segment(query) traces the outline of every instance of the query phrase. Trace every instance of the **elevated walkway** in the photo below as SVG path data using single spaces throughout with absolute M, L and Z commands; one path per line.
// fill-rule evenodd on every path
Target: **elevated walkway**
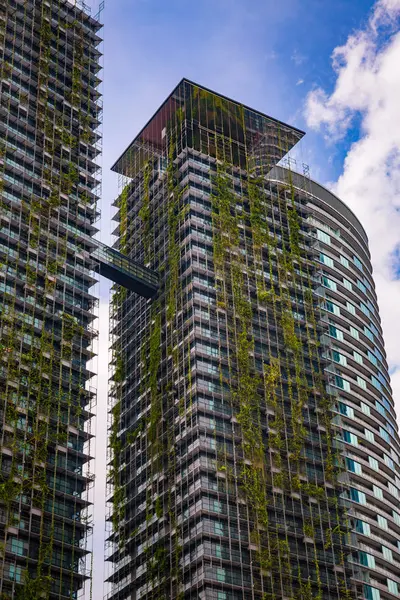
M 96 240 L 91 239 L 97 246 L 89 253 L 94 262 L 94 270 L 102 276 L 146 298 L 151 298 L 156 294 L 159 284 L 159 277 L 155 272 L 130 259 L 114 249 Z

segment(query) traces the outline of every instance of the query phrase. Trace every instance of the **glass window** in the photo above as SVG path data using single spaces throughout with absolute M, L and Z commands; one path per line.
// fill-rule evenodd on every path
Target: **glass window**
M 382 386 L 379 380 L 375 377 L 371 375 L 371 382 L 374 386 L 375 387 L 380 391 L 382 390 Z
M 363 364 L 363 359 L 361 355 L 355 351 L 353 351 L 353 356 L 355 361 L 360 364 Z
M 336 282 L 332 281 L 332 280 L 325 276 L 322 277 L 322 282 L 325 287 L 327 287 L 332 290 L 336 292 L 337 288 Z
M 331 240 L 330 236 L 326 233 L 318 229 L 317 230 L 317 239 L 325 243 L 325 244 L 329 245 L 331 244 Z
M 226 574 L 225 569 L 218 567 L 217 570 L 217 581 L 221 582 L 225 582 L 226 578 Z
M 363 270 L 363 266 L 360 260 L 355 256 L 353 257 L 354 263 L 358 269 Z
M 367 566 L 373 568 L 375 568 L 375 558 L 371 555 L 365 552 L 361 551 L 360 550 L 358 554 L 359 556 L 359 561 L 362 565 Z
M 343 278 L 343 283 L 344 287 L 350 291 L 352 290 L 352 283 L 348 280 L 345 278 Z
M 214 533 L 217 535 L 224 535 L 223 527 L 223 523 L 217 521 L 215 522 L 214 523 Z
M 357 462 L 352 459 L 347 458 L 347 462 L 348 470 L 354 473 L 358 474 L 362 474 L 362 468 L 361 464 Z
M 366 290 L 367 292 L 365 285 L 359 280 L 357 280 L 357 287 L 365 294 L 366 294 Z
M 352 314 L 355 315 L 356 313 L 355 307 L 352 303 L 348 302 L 346 302 L 346 306 L 348 311 Z
M 357 382 L 360 387 L 365 390 L 367 389 L 366 381 L 361 377 L 359 376 L 357 376 Z
M 222 513 L 222 504 L 221 502 L 217 500 L 213 500 L 213 508 L 214 512 Z
M 365 433 L 366 439 L 372 443 L 374 443 L 374 433 L 368 429 L 365 428 Z
M 348 268 L 349 267 L 349 263 L 348 259 L 341 255 L 340 257 L 340 261 L 342 265 Z
M 11 552 L 12 552 L 20 556 L 24 556 L 25 552 L 24 551 L 24 542 L 15 538 L 12 538 L 11 543 Z
M 334 268 L 334 263 L 332 259 L 326 255 L 321 253 L 320 256 L 320 258 L 321 262 L 328 266 L 332 268 Z
M 368 308 L 362 303 L 360 303 L 360 307 L 363 313 L 368 317 L 370 316 L 370 313 Z
M 397 487 L 390 482 L 389 481 L 388 487 L 389 491 L 393 496 L 397 498 L 399 497 L 399 493 Z
M 227 594 L 226 592 L 218 591 L 217 594 L 217 600 L 227 600 L 228 598 Z
M 373 492 L 375 497 L 379 499 L 383 499 L 383 490 L 379 486 L 373 485 Z
M 390 579 L 387 579 L 387 583 L 388 589 L 389 592 L 395 595 L 398 595 L 399 593 L 399 589 L 398 584 L 394 581 Z
M 358 445 L 358 439 L 356 435 L 346 430 L 343 430 L 343 438 L 346 442 L 356 446 Z
M 370 407 L 366 404 L 363 402 L 361 402 L 361 409 L 364 414 L 368 415 L 372 414 L 370 412 Z
M 380 435 L 386 442 L 390 443 L 390 437 L 388 433 L 384 428 L 380 426 L 379 429 Z
M 369 463 L 369 464 L 374 470 L 379 471 L 379 465 L 378 461 L 374 458 L 370 456 L 368 457 Z
M 333 351 L 333 360 L 338 363 L 345 366 L 347 365 L 347 358 L 343 355 L 336 351 Z
M 394 520 L 397 525 L 400 525 L 400 514 L 399 514 L 395 511 L 393 510 L 392 512 Z
M 386 465 L 393 470 L 394 470 L 394 463 L 392 459 L 388 455 L 384 454 L 384 460 Z
M 340 315 L 340 310 L 339 306 L 329 301 L 326 302 L 326 307 L 328 311 L 336 315 Z
M 354 412 L 353 408 L 341 402 L 339 402 L 339 409 L 340 413 L 352 418 L 354 417 Z
M 332 325 L 329 325 L 329 334 L 333 337 L 341 341 L 343 341 L 343 332 Z
M 350 383 L 346 380 L 339 376 L 337 376 L 335 377 L 336 381 L 336 385 L 340 388 L 346 391 L 350 391 Z
M 350 328 L 350 332 L 352 336 L 356 339 L 359 339 L 359 333 L 357 329 L 351 326 Z
M 356 527 L 355 527 L 357 532 L 362 533 L 366 535 L 370 535 L 370 526 L 368 523 L 364 522 L 361 520 L 357 519 L 356 522 Z
M 10 564 L 9 571 L 9 576 L 10 580 L 20 583 L 22 582 L 22 567 L 18 565 L 12 564 Z
M 372 341 L 374 340 L 374 337 L 372 333 L 368 328 L 369 327 L 364 326 L 364 332 L 367 337 Z
M 378 524 L 382 529 L 387 530 L 388 528 L 388 522 L 386 518 L 380 515 L 377 515 L 377 520 Z
M 364 592 L 365 600 L 380 600 L 380 591 L 377 589 L 372 587 L 372 586 L 364 584 Z
M 392 550 L 384 546 L 382 546 L 382 553 L 385 559 L 391 562 L 393 561 L 393 559 Z
M 350 496 L 352 500 L 361 504 L 365 505 L 366 503 L 366 494 L 354 488 L 350 488 Z

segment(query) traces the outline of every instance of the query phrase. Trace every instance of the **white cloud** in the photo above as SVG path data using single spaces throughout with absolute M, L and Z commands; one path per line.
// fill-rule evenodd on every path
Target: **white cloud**
M 346 135 L 355 116 L 361 118 L 360 137 L 351 146 L 345 159 L 342 173 L 333 187 L 335 191 L 359 217 L 368 234 L 389 362 L 392 370 L 392 383 L 400 412 L 400 281 L 396 279 L 396 269 L 400 269 L 399 261 L 395 257 L 400 247 L 400 113 L 399 109 L 400 87 L 400 33 L 398 20 L 400 16 L 400 0 L 379 0 L 375 4 L 365 28 L 352 34 L 344 45 L 336 48 L 332 55 L 332 65 L 336 75 L 335 87 L 330 94 L 319 88 L 312 91 L 308 96 L 306 106 L 306 116 L 309 126 L 316 129 L 322 128 L 331 139 Z
M 296 86 L 302 85 L 304 83 L 304 79 L 300 79 L 296 82 Z

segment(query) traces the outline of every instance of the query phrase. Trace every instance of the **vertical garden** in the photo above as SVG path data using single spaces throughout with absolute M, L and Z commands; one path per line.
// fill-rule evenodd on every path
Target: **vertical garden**
M 338 438 L 339 424 L 333 417 L 334 398 L 326 394 L 324 349 L 320 341 L 325 330 L 322 301 L 317 292 L 320 276 L 307 226 L 309 190 L 293 186 L 290 169 L 280 181 L 271 171 L 303 134 L 294 129 L 183 80 L 113 167 L 121 175 L 121 194 L 117 200 L 120 250 L 158 272 L 162 281 L 157 298 L 150 302 L 117 288 L 112 299 L 112 349 L 115 368 L 110 395 L 111 496 L 108 559 L 113 565 L 109 579 L 113 585 L 110 598 L 121 600 L 134 590 L 137 598 L 157 600 L 172 598 L 243 599 L 351 598 L 346 545 L 348 532 L 339 479 L 343 466 Z
M 90 471 L 91 422 L 96 396 L 89 383 L 93 374 L 86 365 L 93 357 L 93 343 L 96 333 L 91 325 L 97 301 L 89 290 L 95 282 L 89 255 L 98 215 L 96 207 L 98 186 L 96 157 L 99 153 L 97 128 L 99 123 L 98 87 L 100 24 L 78 5 L 61 1 L 17 0 L 2 5 L 0 15 L 1 95 L 0 136 L 0 414 L 1 419 L 0 520 L 0 599 L 76 598 L 91 574 L 91 563 L 87 541 L 91 528 L 89 512 L 90 489 L 94 478 Z

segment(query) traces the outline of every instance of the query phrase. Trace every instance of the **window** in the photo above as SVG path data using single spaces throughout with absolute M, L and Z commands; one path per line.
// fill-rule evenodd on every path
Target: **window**
M 365 435 L 366 439 L 372 443 L 374 443 L 374 433 L 368 429 L 365 428 Z
M 335 376 L 336 384 L 336 386 L 346 391 L 350 391 L 350 383 L 346 380 L 339 376 Z
M 400 514 L 399 514 L 395 511 L 393 510 L 392 512 L 395 523 L 400 526 Z
M 351 326 L 350 329 L 350 333 L 355 339 L 359 339 L 359 333 L 357 329 Z
M 386 416 L 386 411 L 385 409 L 380 402 L 376 401 L 375 404 L 376 408 L 381 415 Z
M 361 504 L 365 505 L 366 503 L 366 496 L 364 492 L 359 491 L 354 488 L 350 488 L 350 494 L 351 500 L 352 500 Z M 399 518 L 400 520 L 400 515 Z
M 349 267 L 349 263 L 348 259 L 341 255 L 340 256 L 340 260 L 341 264 L 347 268 Z
M 370 316 L 370 313 L 368 308 L 362 303 L 360 303 L 360 307 L 363 313 L 368 317 Z
M 358 519 L 356 521 L 355 528 L 357 532 L 362 533 L 369 536 L 371 531 L 370 530 L 370 526 L 369 524 Z
M 373 493 L 376 498 L 379 499 L 383 500 L 383 490 L 379 486 L 373 485 Z
M 364 327 L 364 332 L 367 337 L 372 341 L 374 341 L 374 337 L 371 331 L 365 326 Z
M 26 554 L 25 551 L 25 546 L 23 541 L 16 538 L 12 538 L 11 541 L 11 552 L 12 552 L 20 556 L 24 556 Z
M 375 356 L 372 352 L 368 350 L 368 359 L 376 366 L 378 366 L 378 362 L 376 357 Z
M 348 470 L 354 473 L 358 474 L 362 474 L 362 468 L 361 464 L 357 462 L 352 459 L 347 458 L 347 462 Z
M 320 256 L 320 261 L 326 265 L 332 268 L 334 268 L 334 263 L 332 259 L 326 255 L 321 253 Z
M 324 276 L 323 275 L 322 281 L 323 285 L 334 291 L 338 290 L 337 289 L 337 285 L 335 282 L 328 278 Z
M 216 521 L 214 523 L 214 533 L 217 535 L 224 535 L 224 530 L 223 523 Z
M 387 530 L 388 530 L 388 522 L 386 518 L 380 515 L 377 515 L 377 520 L 378 524 L 382 529 Z
M 317 230 L 317 239 L 328 245 L 332 244 L 331 243 L 331 239 L 329 235 L 322 231 L 318 229 Z
M 399 593 L 399 589 L 398 584 L 394 581 L 390 579 L 387 579 L 387 583 L 388 591 L 393 594 L 396 595 L 400 594 Z
M 336 351 L 333 351 L 333 360 L 339 364 L 346 366 L 347 364 L 347 360 L 345 356 Z
M 345 278 L 343 278 L 343 283 L 344 287 L 350 291 L 352 291 L 352 283 L 348 280 Z
M 371 555 L 365 552 L 361 551 L 360 550 L 358 554 L 359 556 L 359 561 L 361 565 L 367 566 L 371 568 L 375 568 L 375 558 Z
M 12 564 L 10 564 L 9 571 L 9 576 L 10 580 L 20 583 L 22 582 L 22 567 L 18 565 Z
M 228 599 L 227 594 L 226 592 L 218 591 L 217 594 L 217 600 L 226 600 Z
M 357 383 L 362 389 L 366 390 L 367 388 L 366 382 L 362 377 L 358 376 L 357 377 Z
M 360 260 L 355 256 L 353 258 L 355 266 L 362 271 L 363 270 L 363 266 Z
M 352 303 L 348 302 L 347 301 L 346 306 L 348 311 L 353 315 L 357 314 L 356 313 L 355 307 Z
M 382 390 L 382 386 L 379 380 L 373 376 L 371 374 L 371 382 L 374 386 L 375 387 L 380 391 Z
M 353 352 L 353 356 L 355 361 L 360 364 L 363 364 L 363 360 L 362 356 L 358 353 L 354 351 Z
M 341 402 L 339 402 L 339 409 L 340 413 L 349 417 L 353 418 L 354 416 L 354 412 L 353 408 Z
M 384 428 L 380 426 L 379 429 L 380 436 L 384 439 L 385 439 L 386 442 L 390 443 L 390 437 L 388 433 Z
M 391 562 L 393 562 L 393 559 L 392 550 L 384 546 L 382 546 L 382 551 L 383 557 L 387 560 Z
M 329 327 L 329 335 L 339 340 L 339 341 L 343 341 L 343 332 L 335 327 L 331 325 Z
M 358 439 L 356 435 L 346 430 L 343 430 L 343 438 L 346 442 L 351 444 L 355 446 L 358 446 Z
M 326 307 L 328 311 L 336 315 L 340 315 L 340 307 L 335 304 L 329 301 L 326 302 Z
M 372 587 L 372 586 L 364 584 L 364 592 L 365 600 L 380 600 L 380 591 L 377 589 Z
M 390 493 L 396 498 L 400 497 L 399 496 L 398 490 L 397 487 L 390 482 L 389 481 L 388 488 Z
M 363 402 L 361 402 L 361 409 L 364 414 L 368 415 L 372 414 L 370 412 L 370 407 L 366 404 Z
M 213 511 L 215 512 L 222 513 L 222 504 L 221 502 L 217 500 L 213 500 Z
M 367 292 L 365 285 L 359 280 L 357 280 L 357 287 L 365 294 L 366 294 L 366 290 Z
M 369 463 L 369 464 L 375 471 L 379 471 L 379 465 L 378 461 L 374 458 L 370 456 L 368 457 Z
M 226 578 L 226 574 L 225 569 L 218 567 L 216 571 L 217 573 L 217 581 L 221 582 L 225 582 Z
M 384 460 L 386 465 L 393 470 L 394 470 L 394 463 L 392 459 L 388 455 L 384 454 Z

